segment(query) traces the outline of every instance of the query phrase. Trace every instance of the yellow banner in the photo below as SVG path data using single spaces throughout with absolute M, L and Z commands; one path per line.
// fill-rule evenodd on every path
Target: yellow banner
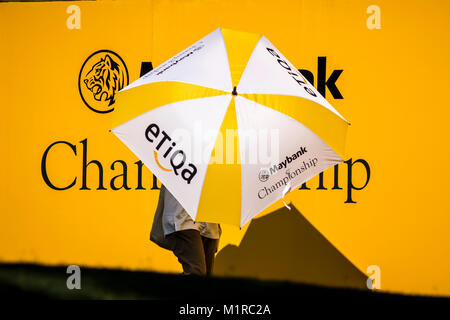
M 133 153 L 110 132 L 114 107 L 114 94 L 121 88 L 219 27 L 264 34 L 302 73 L 352 125 L 349 129 L 345 161 L 286 196 L 301 214 L 294 216 L 283 210 L 276 219 L 272 213 L 255 220 L 244 231 L 225 227 L 218 258 L 218 275 L 242 275 L 334 285 L 366 286 L 349 279 L 364 279 L 357 274 L 371 276 L 373 288 L 397 292 L 450 295 L 450 259 L 446 256 L 450 249 L 450 205 L 446 200 L 450 175 L 444 160 L 450 156 L 448 121 L 450 114 L 448 102 L 438 96 L 448 88 L 450 22 L 447 17 L 450 6 L 448 1 L 340 1 L 336 0 L 222 1 L 104 0 L 90 1 L 26 3 L 0 3 L 0 68 L 2 75 L 0 91 L 2 109 L 1 136 L 4 145 L 0 164 L 2 168 L 0 242 L 0 261 L 17 261 L 67 265 L 71 264 L 175 272 L 182 272 L 174 255 L 149 241 L 149 234 L 158 197 L 159 183 Z M 254 241 L 267 250 L 279 248 L 277 257 L 262 253 L 251 261 L 245 256 Z M 99 83 L 95 76 L 101 72 L 103 81 Z M 277 203 L 263 214 L 279 208 Z M 287 222 L 300 229 L 289 230 Z M 286 239 L 280 229 L 293 236 Z M 240 244 L 239 249 L 227 244 Z

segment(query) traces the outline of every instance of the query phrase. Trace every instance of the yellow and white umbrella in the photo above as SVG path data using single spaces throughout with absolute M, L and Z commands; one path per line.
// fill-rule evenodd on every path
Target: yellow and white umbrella
M 171 192 L 195 221 L 226 223 L 241 227 L 270 205 L 312 177 L 342 161 L 348 123 L 264 36 L 219 28 L 202 39 L 121 90 L 116 99 L 112 132 L 131 149 Z

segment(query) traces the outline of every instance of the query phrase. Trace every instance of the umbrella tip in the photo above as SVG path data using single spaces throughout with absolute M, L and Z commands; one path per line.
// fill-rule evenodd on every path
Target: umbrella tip
M 237 88 L 235 85 L 232 92 L 232 95 L 237 96 Z

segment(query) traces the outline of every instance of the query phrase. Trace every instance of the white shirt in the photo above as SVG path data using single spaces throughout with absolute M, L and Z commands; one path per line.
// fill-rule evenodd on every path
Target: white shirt
M 221 234 L 221 229 L 219 224 L 206 222 L 194 222 L 193 220 L 177 200 L 163 184 L 160 189 L 164 188 L 164 203 L 163 216 L 162 220 L 164 233 L 165 236 L 176 231 L 191 229 L 198 230 L 202 236 L 214 239 L 219 239 Z

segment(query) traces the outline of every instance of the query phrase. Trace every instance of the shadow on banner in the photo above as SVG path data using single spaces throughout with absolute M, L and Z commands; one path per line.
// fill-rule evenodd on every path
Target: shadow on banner
M 218 253 L 215 260 L 214 275 L 223 276 L 251 277 L 260 279 L 281 280 L 286 280 L 311 284 L 329 286 L 347 287 L 367 289 L 366 284 L 367 276 L 358 269 L 325 238 L 318 230 L 313 227 L 295 207 L 291 205 L 291 211 L 284 207 L 258 219 L 252 221 L 239 247 L 228 245 Z

